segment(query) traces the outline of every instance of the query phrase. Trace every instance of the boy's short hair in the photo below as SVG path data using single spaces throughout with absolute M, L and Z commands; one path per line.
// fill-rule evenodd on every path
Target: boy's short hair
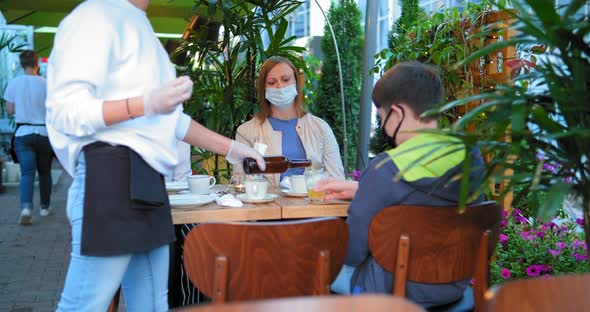
M 30 50 L 25 50 L 19 55 L 20 63 L 23 68 L 32 67 L 34 67 L 38 65 L 39 55 L 36 51 Z
M 433 108 L 444 101 L 444 87 L 438 70 L 435 66 L 426 65 L 416 61 L 399 63 L 388 70 L 385 73 L 375 86 L 372 93 L 372 99 L 377 108 L 383 108 L 388 110 L 389 105 L 403 103 L 410 107 L 414 112 L 416 116 L 420 116 L 424 112 Z

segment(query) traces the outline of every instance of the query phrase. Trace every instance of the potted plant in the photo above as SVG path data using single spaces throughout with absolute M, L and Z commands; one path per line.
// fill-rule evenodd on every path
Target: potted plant
M 481 101 L 480 105 L 467 113 L 447 129 L 447 134 L 460 138 L 467 147 L 475 146 L 485 151 L 493 151 L 493 156 L 487 163 L 481 190 L 487 187 L 487 181 L 506 181 L 511 185 L 523 186 L 530 192 L 544 191 L 546 195 L 537 215 L 545 220 L 556 214 L 565 198 L 570 194 L 580 199 L 582 208 L 586 243 L 590 232 L 590 143 L 590 53 L 588 17 L 576 14 L 586 4 L 586 0 L 573 0 L 567 6 L 556 8 L 553 1 L 527 0 L 511 1 L 513 21 L 510 27 L 519 34 L 515 37 L 486 46 L 458 63 L 460 67 L 505 47 L 529 47 L 537 60 L 535 69 L 513 73 L 518 75 L 511 84 L 499 85 L 488 92 L 450 102 L 428 114 L 439 114 L 475 101 Z M 465 163 L 461 179 L 467 184 L 471 164 Z M 479 127 L 473 131 L 467 131 L 467 125 L 479 118 Z M 553 172 L 542 169 L 546 163 L 561 165 Z M 469 200 L 466 187 L 462 190 L 461 201 L 463 205 Z M 497 9 L 507 10 L 506 1 L 497 1 Z

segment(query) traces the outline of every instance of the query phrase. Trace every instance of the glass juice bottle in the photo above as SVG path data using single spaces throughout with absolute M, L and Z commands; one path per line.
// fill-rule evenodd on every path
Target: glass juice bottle
M 291 168 L 300 168 L 309 167 L 312 165 L 311 160 L 307 159 L 288 159 L 283 156 L 268 156 L 264 158 L 266 165 L 266 170 L 262 171 L 256 163 L 255 159 L 251 158 L 246 158 L 243 162 L 244 173 L 249 174 L 263 174 L 282 173 L 286 171 Z

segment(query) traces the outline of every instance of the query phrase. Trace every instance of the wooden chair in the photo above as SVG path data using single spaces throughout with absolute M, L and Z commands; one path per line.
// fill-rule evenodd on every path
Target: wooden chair
M 541 277 L 530 279 L 519 280 L 503 283 L 487 291 L 485 296 L 487 300 L 486 311 L 492 312 L 513 311 L 525 312 L 582 311 L 586 311 L 590 309 L 590 296 L 587 295 L 590 288 L 590 274 L 584 274 L 582 275 L 570 275 L 555 277 Z
M 212 305 L 198 305 L 182 309 L 179 311 L 206 312 L 323 312 L 327 311 L 348 312 L 389 312 L 393 311 L 416 312 L 421 312 L 425 310 L 407 300 L 397 297 L 378 295 L 362 295 L 360 296 L 333 296 L 311 297 L 287 298 L 282 299 L 266 300 L 242 303 L 235 303 Z
M 369 231 L 369 248 L 376 261 L 386 270 L 394 273 L 393 295 L 406 297 L 406 281 L 422 283 L 446 283 L 475 278 L 474 291 L 475 308 L 480 312 L 483 307 L 483 296 L 489 285 L 489 260 L 497 244 L 499 225 L 502 219 L 501 208 L 493 201 L 467 207 L 461 214 L 457 207 L 402 206 L 388 207 L 379 212 L 372 220 Z
M 336 277 L 345 259 L 348 240 L 348 231 L 346 223 L 338 218 L 320 218 L 297 221 L 274 222 L 204 223 L 193 229 L 186 238 L 184 246 L 184 265 L 190 280 L 206 295 L 212 298 L 214 303 L 229 301 L 261 299 L 310 295 L 328 295 L 330 284 Z

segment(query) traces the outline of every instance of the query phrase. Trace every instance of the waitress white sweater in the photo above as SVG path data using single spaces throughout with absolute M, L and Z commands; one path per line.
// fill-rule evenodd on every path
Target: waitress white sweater
M 164 175 L 170 175 L 177 162 L 176 142 L 183 139 L 189 128 L 190 117 L 182 112 L 182 106 L 169 115 L 144 116 L 106 127 L 103 118 L 102 108 L 104 100 L 117 100 L 139 96 L 174 79 L 176 75 L 175 70 L 144 12 L 125 0 L 89 0 L 82 3 L 60 23 L 48 63 L 47 76 L 48 87 L 46 124 L 51 143 L 58 158 L 68 172 L 73 175 L 75 164 L 82 147 L 95 141 L 102 141 L 117 145 L 125 145 L 136 151 L 153 168 Z

